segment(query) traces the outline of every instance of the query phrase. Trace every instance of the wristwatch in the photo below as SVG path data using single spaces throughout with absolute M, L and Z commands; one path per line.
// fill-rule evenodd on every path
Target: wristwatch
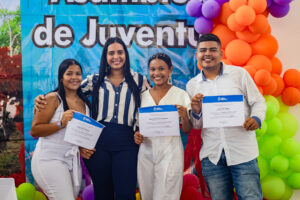
M 62 125 L 61 121 L 59 121 L 55 124 L 62 129 L 63 128 L 64 128 Z

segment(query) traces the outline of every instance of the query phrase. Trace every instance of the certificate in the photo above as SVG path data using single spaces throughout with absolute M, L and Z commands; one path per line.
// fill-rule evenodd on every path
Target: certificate
M 177 109 L 174 105 L 163 105 L 161 106 L 156 106 L 139 108 L 139 125 L 140 133 L 146 137 L 167 136 L 178 136 L 180 135 L 179 126 L 179 117 Z
M 91 118 L 87 116 L 77 112 L 75 112 L 74 111 L 72 120 L 69 121 L 67 125 L 65 134 L 64 141 L 83 147 L 89 149 L 93 149 L 95 146 L 102 131 L 104 127 L 104 125 L 103 125 Z
M 243 95 L 227 95 L 225 96 L 205 96 L 203 99 L 202 106 L 203 128 L 220 127 L 225 127 L 242 126 L 244 122 L 245 118 L 244 111 L 244 102 Z

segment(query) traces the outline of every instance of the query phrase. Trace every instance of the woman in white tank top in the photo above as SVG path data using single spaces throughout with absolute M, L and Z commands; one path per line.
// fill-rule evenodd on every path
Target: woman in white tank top
M 35 149 L 32 161 L 32 172 L 36 182 L 50 200 L 72 200 L 76 199 L 79 192 L 81 180 L 81 168 L 79 160 L 80 158 L 78 146 L 69 143 L 64 141 L 65 128 L 73 116 L 74 111 L 89 115 L 89 103 L 85 96 L 81 92 L 80 86 L 82 79 L 82 68 L 76 60 L 72 59 L 66 59 L 59 65 L 58 78 L 59 86 L 54 90 L 45 96 L 47 104 L 44 109 L 34 113 L 34 117 L 32 122 L 31 133 L 33 137 L 40 137 Z

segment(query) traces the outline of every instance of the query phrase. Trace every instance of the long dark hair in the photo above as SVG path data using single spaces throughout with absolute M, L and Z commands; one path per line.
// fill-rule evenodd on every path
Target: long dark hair
M 82 67 L 79 62 L 78 62 L 74 59 L 67 59 L 63 60 L 59 67 L 58 72 L 58 87 L 51 92 L 57 92 L 61 98 L 62 100 L 64 111 L 69 110 L 69 107 L 66 100 L 65 91 L 64 86 L 62 81 L 64 73 L 65 73 L 68 68 L 72 65 L 76 65 L 80 67 L 81 72 L 83 72 Z M 80 87 L 77 90 L 77 95 L 87 104 L 89 108 L 91 107 L 90 103 L 85 95 L 83 95 L 83 94 Z
M 101 85 L 104 81 L 104 77 L 109 75 L 110 73 L 110 68 L 107 61 L 107 56 L 108 46 L 114 43 L 119 43 L 124 48 L 126 60 L 123 66 L 123 71 L 126 83 L 128 84 L 128 87 L 132 93 L 134 98 L 135 104 L 135 111 L 138 111 L 137 110 L 140 105 L 140 92 L 136 83 L 134 80 L 132 75 L 130 71 L 130 61 L 128 51 L 126 46 L 122 40 L 120 38 L 116 37 L 110 37 L 106 42 L 103 48 L 101 58 L 99 72 L 99 76 L 97 81 L 93 88 L 92 101 L 92 118 L 97 119 L 98 112 L 97 101 L 98 101 L 99 89 Z

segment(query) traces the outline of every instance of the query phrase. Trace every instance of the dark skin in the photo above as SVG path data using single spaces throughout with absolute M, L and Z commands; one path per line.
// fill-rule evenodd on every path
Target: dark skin
M 220 73 L 221 67 L 221 60 L 223 56 L 223 51 L 222 53 L 221 47 L 217 42 L 213 41 L 205 41 L 199 43 L 197 48 L 196 57 L 198 62 L 202 67 L 203 72 L 206 78 L 210 80 L 214 80 Z M 199 114 L 200 114 L 202 107 L 202 103 L 204 96 L 203 94 L 198 93 L 192 98 L 191 102 L 191 106 L 194 113 Z M 244 121 L 243 126 L 243 128 L 248 131 L 257 129 L 259 126 L 257 122 L 254 118 L 250 117 L 249 117 Z

